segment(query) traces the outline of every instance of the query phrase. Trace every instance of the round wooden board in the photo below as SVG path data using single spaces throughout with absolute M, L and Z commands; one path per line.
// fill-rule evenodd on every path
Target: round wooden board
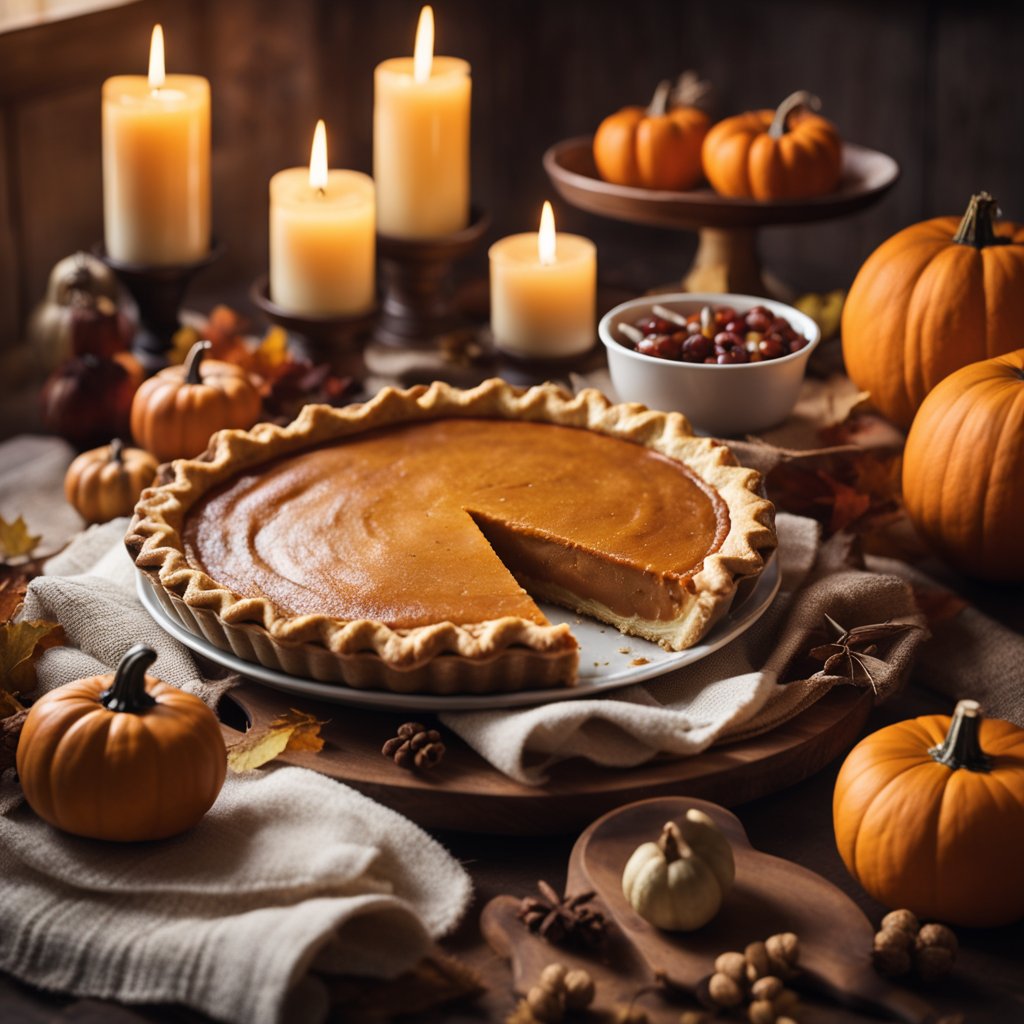
M 778 791 L 810 776 L 848 749 L 861 733 L 872 704 L 870 691 L 838 686 L 811 707 L 768 734 L 716 747 L 691 758 L 656 761 L 629 769 L 603 768 L 577 759 L 554 766 L 546 786 L 524 786 L 498 772 L 458 738 L 446 731 L 447 754 L 440 765 L 423 775 L 399 768 L 379 751 L 383 743 L 411 716 L 360 710 L 293 697 L 248 682 L 230 692 L 224 700 L 236 704 L 255 728 L 295 706 L 329 722 L 321 732 L 327 743 L 319 753 L 286 753 L 282 760 L 320 772 L 349 785 L 430 829 L 447 829 L 494 834 L 537 835 L 573 832 L 614 807 L 644 798 L 683 795 L 732 806 Z M 231 721 L 231 707 L 223 717 Z

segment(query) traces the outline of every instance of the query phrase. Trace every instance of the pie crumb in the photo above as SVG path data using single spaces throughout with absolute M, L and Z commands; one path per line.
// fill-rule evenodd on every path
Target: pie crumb
M 630 653 L 630 647 L 618 647 L 618 653 L 626 655 Z
M 642 657 L 638 657 L 633 659 L 630 663 L 633 666 L 641 666 L 649 664 L 649 659 Z

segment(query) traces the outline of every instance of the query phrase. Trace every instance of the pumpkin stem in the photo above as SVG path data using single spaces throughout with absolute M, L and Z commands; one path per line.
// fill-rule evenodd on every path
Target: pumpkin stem
M 123 457 L 124 443 L 121 438 L 114 438 L 110 444 L 109 461 L 123 464 Z
M 672 91 L 672 83 L 670 79 L 664 79 L 658 85 L 646 112 L 648 117 L 654 117 L 663 116 L 668 113 L 669 101 Z
M 204 340 L 195 343 L 191 348 L 186 358 L 185 365 L 185 383 L 191 385 L 201 384 L 200 367 L 203 357 L 212 346 L 210 341 Z
M 943 743 L 928 751 L 934 760 L 949 767 L 954 771 L 961 768 L 977 772 L 987 772 L 991 770 L 991 759 L 985 754 L 980 745 L 979 728 L 982 717 L 980 705 L 974 700 L 961 700 L 956 705 L 949 729 Z
M 155 700 L 145 689 L 145 679 L 146 671 L 157 658 L 156 652 L 145 644 L 139 643 L 130 648 L 122 657 L 117 667 L 112 685 L 100 695 L 99 701 L 108 710 L 116 712 L 143 713 L 156 704 Z
M 701 109 L 708 107 L 711 103 L 712 88 L 710 83 L 701 79 L 697 71 L 691 69 L 681 73 L 673 87 L 669 100 L 669 107 L 695 107 Z
M 780 138 L 787 132 L 787 122 L 790 115 L 799 108 L 805 107 L 817 112 L 821 107 L 821 99 L 806 90 L 798 90 L 787 97 L 779 104 L 768 131 L 769 136 L 773 138 Z
M 668 864 L 692 855 L 692 851 L 684 839 L 677 825 L 673 822 L 668 822 L 663 827 L 662 833 L 658 844 Z
M 967 209 L 961 220 L 953 239 L 956 243 L 973 246 L 976 250 L 992 245 L 1007 244 L 1011 239 L 995 234 L 995 219 L 1000 212 L 996 201 L 987 190 L 972 195 Z

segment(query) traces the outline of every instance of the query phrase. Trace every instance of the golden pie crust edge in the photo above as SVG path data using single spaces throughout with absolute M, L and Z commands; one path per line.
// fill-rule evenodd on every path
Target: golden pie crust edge
M 696 437 L 682 414 L 656 412 L 637 404 L 613 404 L 597 390 L 587 389 L 574 396 L 552 383 L 521 390 L 495 378 L 467 391 L 440 382 L 404 390 L 387 387 L 366 403 L 340 408 L 311 404 L 289 425 L 260 424 L 248 431 L 224 430 L 214 435 L 206 452 L 194 459 L 178 460 L 161 468 L 156 485 L 142 492 L 126 536 L 127 549 L 165 610 L 196 634 L 244 659 L 295 675 L 367 689 L 383 689 L 407 693 L 485 693 L 573 684 L 579 651 L 567 625 L 543 625 L 511 616 L 465 626 L 448 622 L 399 630 L 371 620 L 345 621 L 325 615 L 284 614 L 267 598 L 243 597 L 188 563 L 181 533 L 188 510 L 206 493 L 240 472 L 311 447 L 393 425 L 457 416 L 532 421 L 592 430 L 642 445 L 685 464 L 720 495 L 729 512 L 729 530 L 719 549 L 708 556 L 691 579 L 691 597 L 673 629 L 674 649 L 693 646 L 730 607 L 739 583 L 755 578 L 776 543 L 773 505 L 762 496 L 760 473 L 740 466 L 727 447 L 713 439 Z

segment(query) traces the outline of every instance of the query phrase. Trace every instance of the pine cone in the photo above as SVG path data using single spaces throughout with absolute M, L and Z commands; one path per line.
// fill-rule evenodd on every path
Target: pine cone
M 399 767 L 410 769 L 429 769 L 441 761 L 446 749 L 439 732 L 420 723 L 410 722 L 399 726 L 396 736 L 388 740 L 382 748 L 382 754 L 392 758 Z

